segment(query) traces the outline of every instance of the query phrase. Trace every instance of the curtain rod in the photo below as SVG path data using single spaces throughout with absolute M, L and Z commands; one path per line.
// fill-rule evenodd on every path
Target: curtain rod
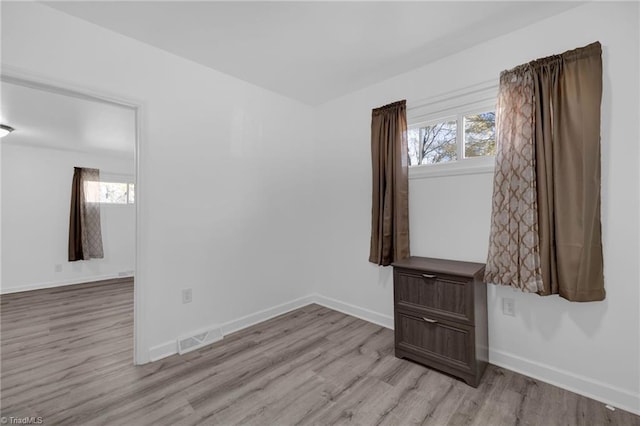
M 98 167 L 87 167 L 75 166 L 81 168 L 85 168 L 98 169 L 100 173 L 101 177 L 103 175 L 116 177 L 120 177 L 133 178 L 135 175 L 134 171 L 130 173 L 126 172 L 115 172 L 102 169 Z

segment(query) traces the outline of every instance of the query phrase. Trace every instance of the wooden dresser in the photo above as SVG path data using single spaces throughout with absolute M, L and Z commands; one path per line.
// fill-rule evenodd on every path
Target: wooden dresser
M 486 285 L 483 280 L 485 264 L 419 257 L 411 257 L 394 263 L 394 310 L 395 332 L 395 355 L 400 358 L 406 358 L 460 378 L 473 387 L 477 387 L 488 362 L 488 337 Z

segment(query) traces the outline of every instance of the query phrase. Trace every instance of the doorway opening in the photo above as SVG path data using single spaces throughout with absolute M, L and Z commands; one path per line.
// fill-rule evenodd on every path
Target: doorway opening
M 64 297 L 76 300 L 86 296 L 86 306 L 75 308 L 86 311 L 87 321 L 91 320 L 91 311 L 113 313 L 113 320 L 124 328 L 128 324 L 127 344 L 133 351 L 135 364 L 145 363 L 146 357 L 142 352 L 140 326 L 141 287 L 139 283 L 139 201 L 141 190 L 138 177 L 140 134 L 140 106 L 133 102 L 100 95 L 35 78 L 26 78 L 3 69 L 1 77 L 2 108 L 0 112 L 0 122 L 16 129 L 0 141 L 2 211 L 0 232 L 2 267 L 0 286 L 4 309 L 10 299 L 57 301 L 61 307 L 69 307 Z M 102 253 L 76 260 L 69 254 L 72 202 L 72 182 L 75 168 L 98 170 L 99 178 L 93 185 L 94 195 L 90 202 L 98 216 Z M 99 337 L 101 330 L 88 330 Z M 100 327 L 108 327 L 110 323 L 101 323 Z M 107 304 L 113 300 L 113 309 Z

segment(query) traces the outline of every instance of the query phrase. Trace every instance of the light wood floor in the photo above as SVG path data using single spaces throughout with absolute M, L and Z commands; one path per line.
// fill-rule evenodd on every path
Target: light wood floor
M 174 356 L 143 366 L 132 366 L 132 313 L 133 285 L 129 284 L 89 285 L 28 292 L 1 297 L 1 390 L 2 416 L 42 416 L 45 425 L 233 425 L 289 425 L 300 424 L 411 425 L 640 425 L 640 417 L 621 411 L 610 412 L 600 403 L 558 388 L 494 366 L 489 367 L 479 388 L 475 389 L 455 379 L 393 356 L 393 331 L 316 305 L 310 305 L 226 337 L 223 341 L 185 356 Z

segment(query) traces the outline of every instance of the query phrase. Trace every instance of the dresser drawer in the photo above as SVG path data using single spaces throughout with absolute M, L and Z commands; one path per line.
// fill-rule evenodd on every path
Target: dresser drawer
M 426 314 L 434 314 L 473 325 L 473 280 L 468 278 L 436 273 L 411 270 L 396 269 L 394 279 L 395 302 L 397 307 L 407 309 Z
M 451 367 L 458 371 L 472 373 L 475 362 L 474 339 L 474 332 L 473 327 L 461 324 L 425 317 L 421 317 L 401 311 L 396 311 L 396 347 L 407 352 L 435 361 L 442 365 Z
M 406 358 L 463 379 L 469 385 L 477 388 L 488 363 L 488 328 L 486 298 L 486 285 L 483 280 L 485 265 L 480 263 L 421 257 L 411 257 L 393 262 L 394 270 L 394 310 L 395 332 L 395 355 L 400 358 Z

